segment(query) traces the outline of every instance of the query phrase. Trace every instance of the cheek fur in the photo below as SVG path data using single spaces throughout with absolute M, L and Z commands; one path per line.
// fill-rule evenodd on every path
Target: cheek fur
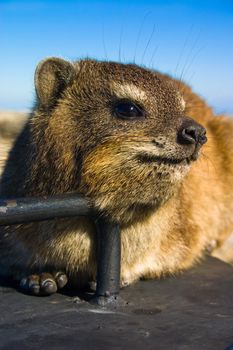
M 138 205 L 160 205 L 168 200 L 173 194 L 185 173 L 183 167 L 174 167 L 167 165 L 159 165 L 155 163 L 149 165 L 140 163 L 137 158 L 136 147 L 122 144 L 120 147 L 114 143 L 109 142 L 99 146 L 83 159 L 81 182 L 81 191 L 94 200 L 97 209 L 107 211 L 112 217 L 117 219 L 121 218 L 126 211 L 129 218 L 129 209 Z

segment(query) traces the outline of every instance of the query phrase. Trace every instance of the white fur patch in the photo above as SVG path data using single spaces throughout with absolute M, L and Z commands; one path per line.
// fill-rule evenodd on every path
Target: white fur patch
M 183 97 L 181 96 L 179 96 L 179 98 L 182 110 L 185 110 L 186 104 L 186 103 Z
M 112 84 L 112 88 L 116 96 L 120 98 L 126 98 L 136 100 L 144 100 L 146 97 L 146 92 L 140 88 L 139 88 L 133 84 L 120 84 L 113 82 Z

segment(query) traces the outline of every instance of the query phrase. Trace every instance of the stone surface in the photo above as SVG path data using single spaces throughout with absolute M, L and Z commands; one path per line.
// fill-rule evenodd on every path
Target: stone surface
M 82 296 L 74 291 L 68 291 L 48 297 L 34 297 L 23 294 L 8 285 L 2 280 L 0 284 L 0 349 L 80 349 L 90 350 L 95 349 L 108 350 L 112 349 L 157 350 L 233 350 L 233 267 L 213 258 L 208 258 L 196 267 L 179 276 L 167 278 L 157 281 L 142 281 L 121 291 L 121 296 L 127 304 L 116 307 L 101 308 L 84 301 Z M 89 295 L 84 296 L 88 300 Z

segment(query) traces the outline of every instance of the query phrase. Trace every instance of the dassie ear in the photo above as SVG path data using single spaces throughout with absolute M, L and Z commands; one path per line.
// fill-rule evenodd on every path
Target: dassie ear
M 46 108 L 52 108 L 55 104 L 57 100 L 60 96 L 62 92 L 65 88 L 74 78 L 75 74 L 75 70 L 73 65 L 69 62 L 59 58 L 52 57 L 41 61 L 38 65 L 36 69 L 35 76 L 35 87 L 38 98 L 41 105 Z

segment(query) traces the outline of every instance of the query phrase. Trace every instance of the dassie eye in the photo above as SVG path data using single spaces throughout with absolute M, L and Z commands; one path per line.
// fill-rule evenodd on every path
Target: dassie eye
M 138 118 L 143 117 L 145 116 L 145 112 L 138 106 L 135 104 L 131 102 L 121 102 L 117 104 L 116 104 L 114 108 L 115 113 L 117 116 L 118 117 L 122 119 L 134 119 Z

